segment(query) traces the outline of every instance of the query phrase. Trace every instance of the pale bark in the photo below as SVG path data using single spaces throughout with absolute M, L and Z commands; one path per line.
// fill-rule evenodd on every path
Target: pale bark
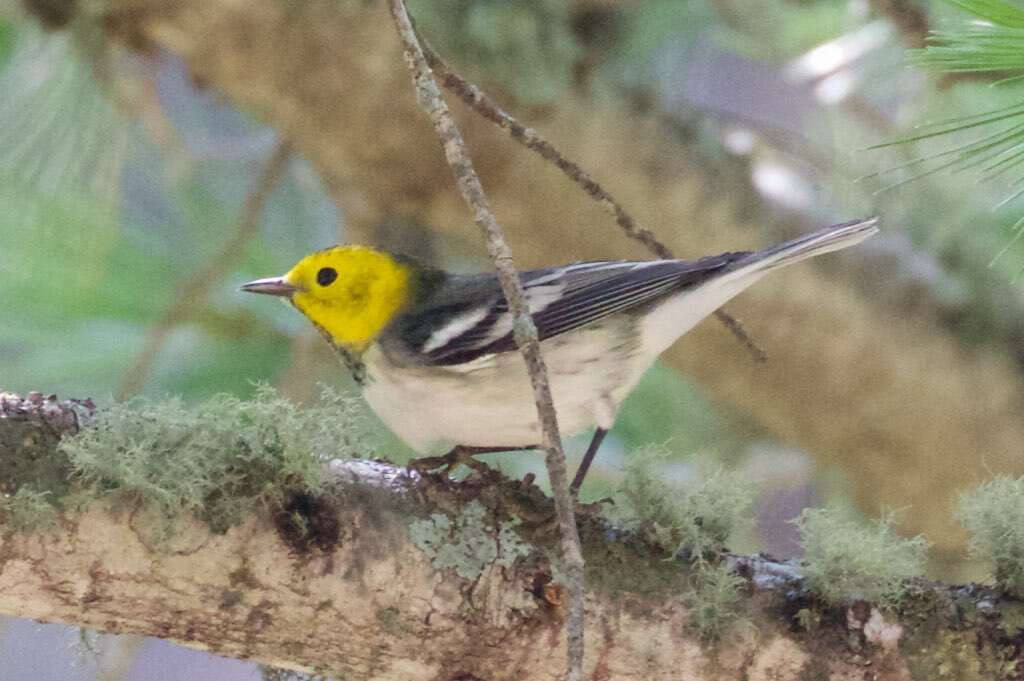
M 564 590 L 550 560 L 557 546 L 552 504 L 536 487 L 501 478 L 454 483 L 438 475 L 421 476 L 379 461 L 338 461 L 331 464 L 332 487 L 323 499 L 338 522 L 339 535 L 315 548 L 296 546 L 267 513 L 255 516 L 219 535 L 194 519 L 180 518 L 171 539 L 157 540 L 145 512 L 138 508 L 113 511 L 97 500 L 82 511 L 63 513 L 54 528 L 29 531 L 5 526 L 0 533 L 0 614 L 157 637 L 217 653 L 288 668 L 329 673 L 337 678 L 406 681 L 559 679 L 565 670 Z M 676 679 L 720 681 L 967 679 L 1013 679 L 1020 654 L 1019 605 L 983 588 L 917 583 L 900 616 L 884 616 L 863 601 L 839 608 L 824 606 L 804 586 L 797 566 L 761 557 L 732 556 L 727 559 L 745 580 L 743 616 L 716 645 L 699 641 L 681 596 L 688 568 L 635 535 L 589 516 L 581 519 L 588 569 L 586 678 L 599 681 Z M 30 454 L 41 461 L 62 435 L 77 428 L 67 404 L 0 399 L 0 460 L 10 463 Z M 438 551 L 424 550 L 424 535 L 437 547 L 460 538 L 445 531 L 430 536 L 431 519 L 444 516 L 474 532 L 475 548 L 463 551 L 455 569 L 442 567 Z M 474 522 L 469 508 L 484 509 Z

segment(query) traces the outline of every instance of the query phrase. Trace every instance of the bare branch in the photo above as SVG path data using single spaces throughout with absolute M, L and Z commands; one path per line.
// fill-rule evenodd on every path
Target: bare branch
M 666 246 L 648 229 L 639 224 L 613 196 L 576 162 L 566 157 L 552 144 L 533 128 L 522 125 L 476 85 L 468 81 L 450 67 L 427 42 L 420 38 L 427 63 L 438 75 L 443 86 L 457 96 L 474 111 L 507 132 L 511 138 L 553 164 L 597 202 L 607 212 L 612 215 L 627 237 L 641 243 L 657 257 L 663 259 L 675 259 L 672 251 Z M 766 353 L 749 337 L 739 320 L 720 308 L 714 314 L 752 354 L 759 361 L 766 360 Z
M 569 491 L 566 464 L 545 364 L 541 354 L 538 336 L 510 250 L 499 225 L 489 208 L 487 199 L 466 148 L 461 134 L 445 103 L 420 45 L 403 0 L 391 0 L 391 11 L 404 47 L 405 59 L 412 74 L 418 102 L 430 118 L 462 195 L 474 214 L 475 221 L 486 237 L 489 251 L 514 319 L 514 337 L 527 365 L 535 397 L 549 477 L 553 493 L 562 543 L 563 560 L 569 591 L 569 612 L 567 620 L 568 658 L 568 680 L 579 681 L 582 677 L 584 646 L 583 616 L 584 592 L 584 565 L 574 513 L 574 502 Z
M 247 197 L 234 232 L 217 252 L 196 272 L 181 284 L 170 306 L 148 331 L 143 348 L 133 364 L 125 373 L 119 391 L 119 398 L 124 399 L 138 393 L 144 384 L 160 351 L 174 329 L 189 317 L 192 312 L 205 301 L 211 287 L 224 276 L 240 258 L 245 248 L 257 233 L 263 208 L 278 182 L 291 154 L 291 146 L 286 140 L 280 140 L 265 165 L 254 187 Z

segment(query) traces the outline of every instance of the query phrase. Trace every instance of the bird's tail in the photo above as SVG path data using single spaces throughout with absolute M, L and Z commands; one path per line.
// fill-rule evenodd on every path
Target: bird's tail
M 823 228 L 771 247 L 751 253 L 733 264 L 729 269 L 763 272 L 798 262 L 821 254 L 846 248 L 857 244 L 878 232 L 878 217 L 865 218 Z
M 683 295 L 672 297 L 663 304 L 652 309 L 644 319 L 642 336 L 644 348 L 651 358 L 656 357 L 680 336 L 708 315 L 773 269 L 824 253 L 852 246 L 876 233 L 878 218 L 870 218 L 827 227 L 763 250 L 740 255 L 715 276 L 708 277 L 700 284 L 685 290 Z

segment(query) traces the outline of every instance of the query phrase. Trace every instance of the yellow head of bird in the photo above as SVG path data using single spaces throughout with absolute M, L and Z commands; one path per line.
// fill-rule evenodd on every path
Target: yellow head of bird
M 362 352 L 409 301 L 412 271 L 409 265 L 384 252 L 361 246 L 337 246 L 316 252 L 302 259 L 284 276 L 257 280 L 243 285 L 242 290 L 286 297 L 336 344 L 350 351 Z

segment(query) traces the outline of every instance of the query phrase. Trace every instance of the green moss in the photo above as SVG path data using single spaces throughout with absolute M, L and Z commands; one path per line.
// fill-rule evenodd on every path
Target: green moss
M 44 503 L 50 507 L 47 513 L 60 509 L 60 501 L 70 490 L 70 464 L 66 456 L 55 450 L 64 431 L 50 427 L 44 420 L 32 420 L 20 421 L 5 419 L 0 430 L 0 498 L 10 504 L 23 488 L 27 490 L 13 503 L 21 512 L 29 510 L 23 502 L 28 501 L 32 495 L 46 495 Z M 40 504 L 32 504 L 39 510 L 43 510 Z
M 745 584 L 745 580 L 724 563 L 702 565 L 694 571 L 692 588 L 684 595 L 683 600 L 688 609 L 691 625 L 703 640 L 717 640 L 733 626 L 740 617 L 742 600 L 740 590 Z
M 415 521 L 409 525 L 410 538 L 415 545 L 430 556 L 434 567 L 439 570 L 452 569 L 461 577 L 474 580 L 488 564 L 510 567 L 517 558 L 527 556 L 531 550 L 530 546 L 520 540 L 514 529 L 518 521 L 500 523 L 488 520 L 487 509 L 478 501 L 474 500 L 465 506 L 454 519 L 444 514 L 436 513 L 425 519 Z
M 381 629 L 385 632 L 394 635 L 400 635 L 412 633 L 412 628 L 402 620 L 401 611 L 396 608 L 390 607 L 379 609 L 376 614 L 376 619 Z
M 795 615 L 795 620 L 802 630 L 812 634 L 819 628 L 821 621 L 821 613 L 815 609 L 807 608 L 800 608 Z
M 50 500 L 51 493 L 37 491 L 27 486 L 20 486 L 14 494 L 4 497 L 0 502 L 0 515 L 5 525 L 19 531 L 26 531 L 39 530 L 53 527 L 56 523 L 58 511 Z
M 969 631 L 959 632 L 939 629 L 929 630 L 922 635 L 918 635 L 912 632 L 909 640 L 900 647 L 910 654 L 905 655 L 912 679 L 928 679 L 958 681 L 989 681 L 1011 677 L 1000 672 L 1001 663 L 988 654 L 980 654 L 976 632 Z
M 1008 637 L 1014 637 L 1019 635 L 1024 629 L 1024 603 L 1017 601 L 1003 601 L 997 604 L 997 610 L 1000 616 L 1000 627 Z
M 844 605 L 854 599 L 863 599 L 884 607 L 894 605 L 906 591 L 907 580 L 923 573 L 927 542 L 921 537 L 901 539 L 891 527 L 891 517 L 869 523 L 858 522 L 839 509 L 805 509 L 796 522 L 802 536 L 804 551 L 804 572 L 809 588 L 826 601 L 835 605 Z
M 581 525 L 581 535 L 585 559 L 585 579 L 588 589 L 617 595 L 626 594 L 636 594 L 648 597 L 654 596 L 673 597 L 686 587 L 686 574 L 677 564 L 664 560 L 664 553 L 638 543 L 609 539 L 605 526 L 589 527 L 586 523 Z
M 657 467 L 669 454 L 664 448 L 650 447 L 635 451 L 630 455 L 623 481 L 618 491 L 619 502 L 616 507 L 624 510 L 623 521 L 636 527 L 645 537 L 673 555 L 681 553 L 700 560 L 724 549 L 730 537 L 751 524 L 752 518 L 750 510 L 753 496 L 750 485 L 738 475 L 720 470 L 709 473 L 702 482 L 683 488 L 667 483 Z
M 961 497 L 957 516 L 971 535 L 969 547 L 972 556 L 984 560 L 990 565 L 996 582 L 1008 592 L 1018 597 L 1024 597 L 1024 478 L 1013 479 L 1001 477 L 984 484 Z
M 692 568 L 682 588 L 682 598 L 690 614 L 690 622 L 702 639 L 711 640 L 719 638 L 740 618 L 740 589 L 746 582 L 721 561 L 721 554 L 730 538 L 737 532 L 749 526 L 752 520 L 750 509 L 753 495 L 749 484 L 738 475 L 719 470 L 707 474 L 702 482 L 684 487 L 667 483 L 658 466 L 670 455 L 663 447 L 648 447 L 631 453 L 618 494 L 619 520 L 637 531 L 648 541 L 658 546 L 671 558 L 677 557 L 686 560 Z
M 225 530 L 259 508 L 280 509 L 298 494 L 316 494 L 324 484 L 323 465 L 327 459 L 351 457 L 359 453 L 360 415 L 352 399 L 327 391 L 320 407 L 302 409 L 278 396 L 271 388 L 260 387 L 253 400 L 246 401 L 223 395 L 193 408 L 176 399 L 158 402 L 135 400 L 102 410 L 78 435 L 61 442 L 61 450 L 70 461 L 77 484 L 89 497 L 141 503 L 168 520 L 188 512 L 208 522 L 217 531 Z

